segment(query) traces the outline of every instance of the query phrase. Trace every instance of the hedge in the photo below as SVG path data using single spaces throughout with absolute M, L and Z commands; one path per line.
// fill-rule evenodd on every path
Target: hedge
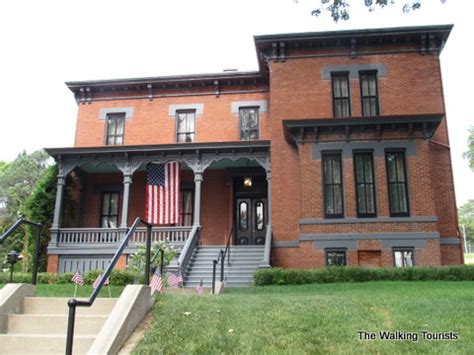
M 67 284 L 72 282 L 71 279 L 74 273 L 38 273 L 38 284 Z M 118 286 L 123 286 L 134 283 L 134 276 L 131 272 L 119 270 L 113 270 L 110 277 L 109 277 L 111 285 Z M 31 283 L 32 275 L 29 273 L 13 273 L 13 282 L 18 283 Z M 92 284 L 101 271 L 93 271 L 89 272 L 86 272 L 83 276 L 85 284 Z M 8 283 L 10 278 L 10 272 L 0 272 L 0 284 Z
M 316 269 L 308 269 L 304 270 L 276 268 L 260 270 L 254 273 L 254 282 L 256 286 L 277 285 L 297 285 L 315 283 L 356 282 L 379 281 L 426 281 L 431 280 L 454 281 L 474 281 L 474 265 L 459 265 L 455 266 L 429 267 L 391 268 L 370 268 L 348 267 L 332 267 Z

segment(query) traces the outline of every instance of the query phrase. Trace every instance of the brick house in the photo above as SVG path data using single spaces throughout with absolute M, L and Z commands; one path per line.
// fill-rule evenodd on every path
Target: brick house
M 225 245 L 228 238 L 240 254 L 257 253 L 259 261 L 253 267 L 315 268 L 328 265 L 379 266 L 442 265 L 463 263 L 462 244 L 459 235 L 439 57 L 452 26 L 417 27 L 255 36 L 259 71 L 110 80 L 71 82 L 66 84 L 75 96 L 79 107 L 74 147 L 46 149 L 59 165 L 58 190 L 48 255 L 48 272 L 101 268 L 109 260 L 126 228 L 138 216 L 143 217 L 145 212 L 146 165 L 150 163 L 180 162 L 180 224 L 153 227 L 153 240 L 168 238 L 181 249 L 179 268 L 189 273 L 193 254 L 208 247 Z M 131 253 L 144 236 L 143 231 L 136 234 L 126 253 Z M 126 267 L 126 254 L 119 265 Z

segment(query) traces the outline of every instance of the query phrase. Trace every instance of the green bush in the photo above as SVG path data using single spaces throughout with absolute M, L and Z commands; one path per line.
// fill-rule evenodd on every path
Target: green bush
M 474 281 L 474 266 L 470 265 L 459 265 L 455 266 L 431 267 L 393 268 L 369 268 L 347 267 L 334 267 L 302 270 L 292 269 L 275 268 L 260 270 L 254 273 L 254 281 L 256 286 L 277 285 L 297 285 L 315 283 L 356 282 L 381 281 L 427 281 L 432 280 L 455 281 Z
M 72 283 L 71 279 L 74 273 L 38 273 L 37 284 L 65 284 Z M 128 284 L 132 284 L 135 280 L 132 272 L 120 270 L 113 270 L 111 276 L 109 277 L 111 285 L 118 286 L 124 286 Z M 13 275 L 13 283 L 31 283 L 32 279 L 32 275 L 29 273 L 23 273 L 15 272 Z M 102 271 L 98 270 L 94 271 L 86 272 L 83 276 L 85 284 L 92 284 Z M 9 282 L 10 274 L 9 272 L 0 272 L 0 284 L 5 284 Z

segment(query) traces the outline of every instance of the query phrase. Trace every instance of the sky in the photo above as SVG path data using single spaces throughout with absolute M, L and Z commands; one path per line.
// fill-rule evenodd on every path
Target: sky
M 400 0 L 396 5 L 370 12 L 363 6 L 364 0 L 351 0 L 351 21 L 334 23 L 328 15 L 317 18 L 311 15 L 311 10 L 319 6 L 320 0 L 193 0 L 134 0 L 83 0 L 79 1 L 53 0 L 4 0 L 0 5 L 0 160 L 11 161 L 23 150 L 29 152 L 46 147 L 69 147 L 74 145 L 77 105 L 65 82 L 98 79 L 110 79 L 221 72 L 225 69 L 258 70 L 253 36 L 264 34 L 443 24 L 455 24 L 441 57 L 442 72 L 457 201 L 458 207 L 474 197 L 474 176 L 462 154 L 467 149 L 468 127 L 474 123 L 470 102 L 474 72 L 471 68 L 474 51 L 472 44 L 474 1 L 464 0 L 448 0 L 444 5 L 438 0 L 422 0 L 422 10 L 402 14 Z

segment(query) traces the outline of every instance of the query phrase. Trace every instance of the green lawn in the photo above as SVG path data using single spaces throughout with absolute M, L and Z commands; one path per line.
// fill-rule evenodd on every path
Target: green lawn
M 368 283 L 356 283 L 295 286 L 277 286 L 229 290 L 226 294 L 215 296 L 160 295 L 153 311 L 151 327 L 135 349 L 134 354 L 175 354 L 180 353 L 215 354 L 256 354 L 379 353 L 397 353 L 464 354 L 471 353 L 474 348 L 474 282 L 372 282 Z M 418 341 L 359 340 L 358 330 L 373 332 L 396 331 L 414 332 L 419 336 Z M 423 330 L 434 332 L 457 332 L 460 340 L 430 341 L 420 339 Z

